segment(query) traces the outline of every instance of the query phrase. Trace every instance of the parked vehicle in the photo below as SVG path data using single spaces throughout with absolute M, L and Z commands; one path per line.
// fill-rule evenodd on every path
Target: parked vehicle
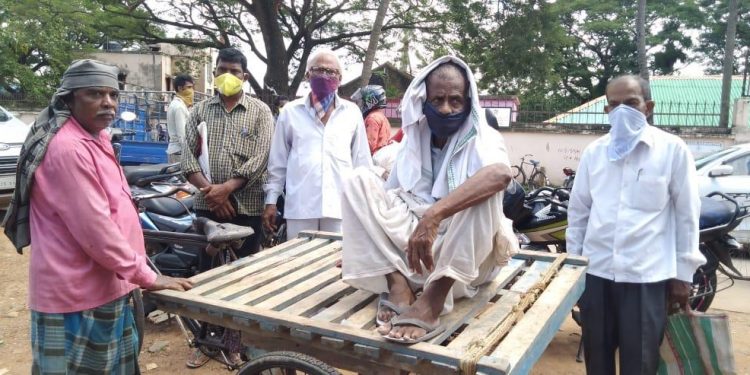
M 707 263 L 698 268 L 693 278 L 693 294 L 691 298 L 691 306 L 694 310 L 705 311 L 709 308 L 716 293 L 733 285 L 735 280 L 750 280 L 750 274 L 748 270 L 747 250 L 730 234 L 742 221 L 750 215 L 750 209 L 746 206 L 740 205 L 736 200 L 725 194 L 714 192 L 701 199 L 700 236 L 700 251 L 707 258 Z M 719 289 L 717 277 L 717 271 L 727 276 L 729 285 L 723 286 Z M 744 253 L 744 258 L 736 256 Z
M 745 143 L 732 146 L 699 158 L 695 161 L 699 185 L 699 191 L 701 196 L 705 196 L 712 192 L 717 191 L 729 195 L 746 195 L 750 194 L 750 143 Z M 740 203 L 744 200 L 740 198 Z
M 531 159 L 534 156 L 531 154 L 526 154 L 521 159 L 521 163 L 518 165 L 511 166 L 511 174 L 514 179 L 531 190 L 549 185 L 549 181 L 541 167 L 539 161 Z M 527 173 L 523 168 L 527 165 L 531 165 L 531 171 Z
M 736 200 L 725 194 L 714 192 L 701 199 L 700 234 L 700 250 L 708 262 L 697 269 L 693 278 L 693 288 L 691 296 L 691 306 L 694 310 L 705 311 L 709 308 L 716 293 L 731 286 L 735 280 L 750 280 L 749 263 L 747 259 L 747 252 L 730 233 L 746 218 L 750 215 L 750 206 L 740 205 Z M 565 231 L 567 227 L 567 208 L 569 193 L 565 188 L 543 187 L 526 194 L 524 200 L 525 211 L 516 209 L 515 217 L 508 216 L 514 221 L 514 227 L 521 241 L 522 247 L 526 249 L 548 251 L 554 249 L 559 252 L 565 250 Z M 729 285 L 718 288 L 717 271 L 727 276 Z
M 191 230 L 186 232 L 172 232 L 160 230 L 144 229 L 144 237 L 147 243 L 163 245 L 166 249 L 150 257 L 152 265 L 158 274 L 186 277 L 194 269 L 180 269 L 185 261 L 194 257 L 197 266 L 199 252 L 213 250 L 218 255 L 213 258 L 223 264 L 236 260 L 235 250 L 241 247 L 245 239 L 254 233 L 252 228 L 230 224 L 220 223 L 204 218 L 198 218 L 192 221 Z M 208 324 L 192 319 L 176 316 L 176 320 L 190 347 L 198 348 L 209 357 L 221 362 L 231 370 L 236 370 L 239 366 L 228 360 L 228 351 L 222 336 L 227 333 L 224 328 Z M 172 198 L 180 191 L 190 194 L 190 191 L 178 186 L 174 186 L 164 192 L 134 197 L 141 205 L 149 201 Z M 143 312 L 142 316 L 152 311 L 157 307 L 152 303 L 146 302 L 138 312 Z M 186 249 L 198 249 L 198 253 L 179 252 L 179 248 Z
M 569 167 L 566 167 L 562 169 L 565 176 L 566 176 L 563 182 L 563 183 L 562 187 L 568 189 L 572 189 L 574 181 L 576 174 L 575 170 Z
M 31 127 L 26 124 L 2 107 L 0 107 L 0 210 L 4 210 L 9 203 L 15 189 L 17 164 L 22 145 Z

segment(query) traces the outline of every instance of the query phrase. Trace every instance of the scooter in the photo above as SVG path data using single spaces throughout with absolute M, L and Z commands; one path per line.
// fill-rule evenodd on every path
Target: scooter
M 735 279 L 747 280 L 750 275 L 745 275 L 733 264 L 732 255 L 743 251 L 743 246 L 729 233 L 739 226 L 742 221 L 750 215 L 749 206 L 740 206 L 735 199 L 719 192 L 714 192 L 705 197 L 701 198 L 701 213 L 700 220 L 699 249 L 706 259 L 707 263 L 699 267 L 693 277 L 693 289 L 691 297 L 691 308 L 700 311 L 706 311 L 710 306 L 716 293 L 732 286 Z M 717 271 L 727 276 L 730 284 L 718 290 Z
M 574 181 L 576 174 L 575 170 L 569 167 L 565 167 L 564 169 L 563 167 L 563 174 L 566 176 L 563 182 L 562 188 L 572 189 Z

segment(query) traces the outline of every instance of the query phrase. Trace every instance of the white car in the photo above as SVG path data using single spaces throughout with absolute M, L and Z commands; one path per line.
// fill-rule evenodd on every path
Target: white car
M 16 169 L 21 147 L 31 127 L 20 120 L 2 107 L 0 107 L 0 210 L 6 209 L 15 187 L 16 177 Z
M 699 178 L 699 192 L 702 197 L 712 192 L 717 191 L 730 195 L 750 195 L 750 143 L 745 143 L 732 146 L 704 156 L 696 160 L 696 167 Z M 739 197 L 742 201 L 748 197 Z

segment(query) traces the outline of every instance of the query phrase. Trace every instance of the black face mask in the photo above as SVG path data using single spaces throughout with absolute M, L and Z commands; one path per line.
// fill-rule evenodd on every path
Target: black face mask
M 428 102 L 424 102 L 423 109 L 423 113 L 426 117 L 431 133 L 435 136 L 441 138 L 445 138 L 449 137 L 458 131 L 470 113 L 471 109 L 470 103 L 462 112 L 446 115 L 440 113 L 433 105 Z

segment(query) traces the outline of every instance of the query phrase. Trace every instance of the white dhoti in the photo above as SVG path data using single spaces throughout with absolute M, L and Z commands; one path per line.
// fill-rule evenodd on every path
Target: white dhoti
M 456 281 L 446 299 L 443 313 L 451 312 L 455 298 L 475 296 L 478 286 L 492 279 L 498 271 L 518 249 L 518 243 L 513 234 L 511 222 L 502 215 L 502 192 L 494 195 L 484 202 L 464 210 L 441 222 L 436 240 L 433 245 L 434 271 L 428 274 L 420 275 L 409 270 L 406 258 L 408 241 L 420 218 L 431 205 L 400 188 L 385 191 L 383 181 L 367 169 L 358 169 L 344 184 L 342 206 L 343 258 L 342 279 L 356 288 L 378 293 L 388 291 L 385 275 L 397 271 L 405 276 L 414 290 L 446 276 Z

